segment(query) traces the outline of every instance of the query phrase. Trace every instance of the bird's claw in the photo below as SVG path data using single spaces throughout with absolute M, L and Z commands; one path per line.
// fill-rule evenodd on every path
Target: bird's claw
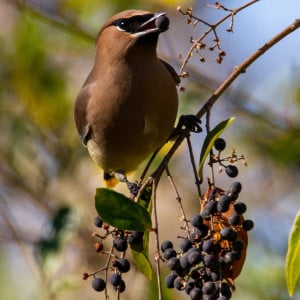
M 127 186 L 130 192 L 133 196 L 137 196 L 138 193 L 140 189 L 141 185 L 137 183 L 127 182 Z
M 184 127 L 189 129 L 191 132 L 198 133 L 202 131 L 202 129 L 200 125 L 201 124 L 201 120 L 195 115 L 181 115 L 177 127 L 180 130 Z

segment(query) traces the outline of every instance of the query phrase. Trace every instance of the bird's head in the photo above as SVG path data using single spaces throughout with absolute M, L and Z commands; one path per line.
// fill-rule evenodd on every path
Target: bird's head
M 109 56 L 120 55 L 124 55 L 137 44 L 147 44 L 147 48 L 150 47 L 150 49 L 155 51 L 158 37 L 161 32 L 168 30 L 169 26 L 169 20 L 165 12 L 151 13 L 147 11 L 137 10 L 128 10 L 119 13 L 107 20 L 99 33 L 97 41 L 97 47 L 102 52 L 111 55 Z

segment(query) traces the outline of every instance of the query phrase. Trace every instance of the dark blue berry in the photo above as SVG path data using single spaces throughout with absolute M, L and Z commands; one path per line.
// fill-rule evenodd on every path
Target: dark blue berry
M 201 213 L 202 218 L 206 218 L 213 214 L 217 211 L 217 202 L 214 200 L 210 200 L 205 206 L 202 212 Z
M 200 227 L 202 224 L 202 220 L 203 222 L 201 215 L 194 215 L 191 219 L 190 221 L 192 226 L 196 227 Z
M 187 254 L 187 256 L 189 264 L 193 266 L 198 264 L 200 263 L 202 259 L 202 255 L 201 255 L 200 251 L 192 251 L 192 252 Z
M 214 146 L 217 151 L 223 151 L 225 148 L 226 147 L 226 143 L 224 139 L 222 138 L 217 138 L 214 143 Z
M 169 259 L 172 257 L 176 257 L 176 251 L 174 249 L 170 248 L 166 249 L 163 253 L 163 257 L 168 260 Z
M 247 231 L 251 230 L 254 226 L 254 222 L 251 220 L 245 220 L 242 225 L 242 228 L 246 231 Z
M 167 261 L 167 265 L 170 270 L 175 270 L 175 271 L 179 269 L 180 268 L 180 264 L 179 259 L 175 258 L 177 257 L 172 257 Z
M 212 240 L 208 239 L 208 240 L 203 241 L 202 248 L 203 251 L 207 253 L 209 253 L 213 252 L 214 248 L 214 242 L 213 244 Z
M 217 204 L 217 209 L 218 211 L 223 213 L 224 212 L 228 211 L 231 200 L 230 199 L 227 195 L 223 195 L 220 199 Z
M 230 241 L 235 241 L 237 237 L 237 232 L 233 230 L 233 229 L 229 227 L 224 227 L 226 228 L 223 228 L 220 232 L 222 238 L 227 240 Z
M 215 286 L 214 282 L 210 281 L 206 282 L 203 285 L 202 290 L 203 294 L 207 295 L 211 295 L 215 293 L 216 289 L 216 284 Z
M 92 281 L 92 286 L 94 290 L 99 292 L 103 291 L 106 287 L 106 285 L 105 281 L 101 278 L 94 278 Z
M 192 241 L 188 239 L 183 239 L 185 240 L 182 240 L 180 244 L 180 248 L 182 252 L 187 252 L 193 245 Z
M 112 286 L 119 286 L 122 279 L 121 276 L 117 273 L 113 273 L 110 277 L 109 281 Z
M 161 246 L 161 250 L 163 253 L 166 249 L 173 248 L 173 243 L 171 241 L 167 240 L 167 241 L 162 242 Z
M 195 286 L 194 287 L 194 282 L 191 281 L 187 283 L 185 289 L 186 294 L 188 294 L 189 295 L 191 291 Z
M 244 246 L 243 242 L 238 240 L 232 243 L 232 250 L 234 250 L 236 252 L 241 252 L 243 250 Z
M 233 178 L 234 177 L 238 176 L 238 168 L 236 166 L 232 165 L 228 165 L 227 167 L 226 165 L 225 171 L 228 176 Z
M 240 216 L 238 214 L 234 213 L 230 215 L 228 219 L 228 223 L 233 226 L 236 226 L 240 224 L 241 222 Z
M 101 217 L 97 216 L 94 218 L 94 225 L 97 227 L 101 228 L 103 224 L 103 221 L 99 218 Z
M 128 246 L 127 241 L 125 239 L 121 238 L 117 238 L 113 240 L 113 245 L 115 249 L 121 252 L 127 251 L 126 250 Z
M 230 252 L 225 253 L 224 258 L 224 262 L 229 265 L 233 264 L 237 259 L 237 256 L 235 252 L 234 251 L 230 251 Z
M 167 288 L 174 288 L 174 280 L 178 277 L 176 276 L 178 275 L 170 274 L 166 276 L 165 279 L 165 284 Z
M 180 277 L 177 277 L 174 281 L 174 285 L 175 289 L 180 290 L 182 290 L 184 288 L 184 284 L 185 282 L 184 278 Z
M 232 193 L 239 194 L 241 192 L 242 186 L 240 182 L 234 182 L 230 185 L 229 190 Z
M 246 212 L 247 208 L 246 204 L 242 202 L 238 202 L 234 204 L 234 209 L 238 214 L 242 214 Z
M 131 235 L 129 235 L 128 240 L 127 238 L 128 243 L 138 243 L 142 241 L 143 239 L 144 232 L 136 231 L 132 231 Z
M 229 299 L 231 298 L 232 294 L 229 284 L 225 282 L 222 282 L 220 289 L 221 294 Z
M 183 270 L 187 270 L 187 271 L 189 270 L 191 266 L 188 260 L 188 256 L 187 254 L 179 258 L 180 265 Z
M 190 299 L 193 300 L 201 300 L 202 298 L 202 290 L 199 288 L 196 287 L 194 288 L 190 291 Z
M 211 254 L 207 254 L 203 256 L 203 261 L 205 265 L 205 266 L 210 267 L 214 265 L 216 261 L 214 255 Z
M 198 270 L 196 269 L 195 269 L 191 271 L 190 275 L 193 280 L 194 278 L 194 280 L 199 278 L 200 276 L 200 274 Z
M 113 260 L 112 266 L 118 269 L 121 273 L 125 273 L 129 271 L 130 269 L 130 265 L 129 261 L 125 258 L 120 258 L 118 259 L 114 261 Z
M 121 280 L 119 286 L 115 286 L 113 287 L 115 291 L 119 290 L 120 293 L 124 292 L 126 288 L 126 284 L 125 284 L 124 280 Z

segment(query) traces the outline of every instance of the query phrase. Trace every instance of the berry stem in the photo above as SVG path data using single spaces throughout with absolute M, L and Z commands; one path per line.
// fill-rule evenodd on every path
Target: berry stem
M 186 138 L 188 146 L 189 152 L 189 154 L 193 170 L 195 178 L 195 182 L 198 192 L 199 197 L 201 200 L 201 191 L 200 182 L 197 170 L 194 156 L 191 142 L 189 134 L 188 136 L 187 134 Z M 201 201 L 200 204 L 201 206 Z

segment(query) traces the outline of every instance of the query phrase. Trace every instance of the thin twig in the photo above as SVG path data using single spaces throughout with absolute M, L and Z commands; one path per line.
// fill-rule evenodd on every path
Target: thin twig
M 188 238 L 190 232 L 187 218 L 183 207 L 182 200 L 182 199 L 176 186 L 172 176 L 168 167 L 167 166 L 166 171 L 168 178 L 169 181 L 176 194 L 176 199 L 178 203 L 179 204 L 182 221 L 184 222 L 184 224 L 183 226 L 186 231 L 188 235 Z
M 186 135 L 187 145 L 188 143 L 189 154 L 191 162 L 194 175 L 195 179 L 195 184 L 197 188 L 198 194 L 201 200 L 201 189 L 200 182 L 198 174 L 197 169 L 193 152 L 192 145 L 189 134 L 187 137 Z
M 215 28 L 217 27 L 229 18 L 233 18 L 231 17 L 236 14 L 240 11 L 250 6 L 259 1 L 260 0 L 253 0 L 238 8 L 233 10 L 228 14 L 214 24 L 210 24 L 194 16 L 190 13 L 189 16 L 203 23 L 209 27 L 209 29 L 199 37 L 191 47 L 185 57 L 178 74 L 181 75 L 185 73 L 183 71 L 190 58 L 191 57 L 193 52 L 197 47 L 197 46 L 212 30 L 217 40 L 219 38 L 216 34 Z

